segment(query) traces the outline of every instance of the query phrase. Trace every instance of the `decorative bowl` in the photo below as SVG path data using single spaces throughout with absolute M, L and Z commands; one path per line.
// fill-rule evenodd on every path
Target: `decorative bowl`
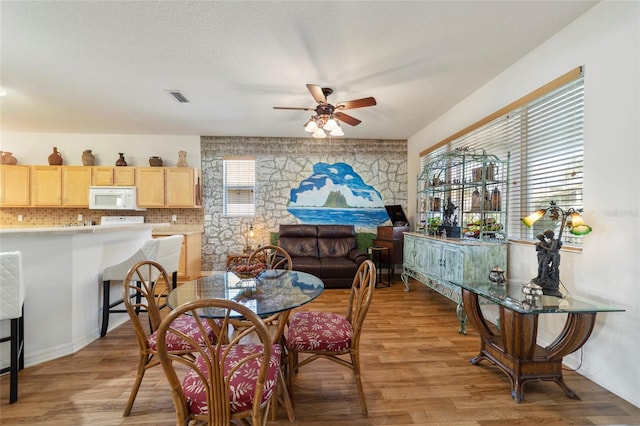
M 258 262 L 243 264 L 234 265 L 230 267 L 230 271 L 242 279 L 249 279 L 254 278 L 261 274 L 266 268 L 264 263 Z

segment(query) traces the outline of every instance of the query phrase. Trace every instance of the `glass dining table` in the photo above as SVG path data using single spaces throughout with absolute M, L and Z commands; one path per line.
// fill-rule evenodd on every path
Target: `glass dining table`
M 264 271 L 255 278 L 242 279 L 232 272 L 223 272 L 203 277 L 180 285 L 169 293 L 166 300 L 167 305 L 172 309 L 182 304 L 196 300 L 214 298 L 231 300 L 246 306 L 259 316 L 265 318 L 278 313 L 289 311 L 310 302 L 319 296 L 324 288 L 323 282 L 316 276 L 304 272 L 273 269 Z M 224 310 L 211 310 L 200 314 L 207 317 L 218 318 L 225 316 Z
M 182 304 L 197 300 L 215 298 L 231 300 L 246 306 L 263 319 L 266 324 L 271 326 L 273 343 L 281 343 L 284 330 L 291 310 L 310 302 L 318 297 L 324 289 L 324 283 L 318 277 L 304 272 L 274 269 L 264 271 L 254 278 L 242 279 L 232 272 L 222 272 L 200 278 L 180 285 L 167 295 L 166 303 L 169 308 L 173 309 Z M 285 407 L 290 422 L 296 420 L 290 396 L 286 387 L 286 381 L 281 370 L 279 374 L 279 382 L 280 398 Z M 223 309 L 210 308 L 198 313 L 203 317 L 215 319 L 224 317 L 227 312 Z

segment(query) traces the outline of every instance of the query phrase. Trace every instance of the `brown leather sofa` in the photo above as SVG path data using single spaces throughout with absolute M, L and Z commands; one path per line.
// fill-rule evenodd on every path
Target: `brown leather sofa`
M 357 270 L 361 263 L 368 258 L 368 254 L 357 248 L 355 229 L 353 225 L 319 225 L 300 224 L 296 225 L 279 225 L 278 244 L 288 252 L 291 257 L 293 269 L 313 274 L 322 279 L 326 288 L 350 288 Z

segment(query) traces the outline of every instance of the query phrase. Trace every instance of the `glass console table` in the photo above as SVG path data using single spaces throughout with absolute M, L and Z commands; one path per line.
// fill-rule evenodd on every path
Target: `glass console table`
M 522 290 L 526 282 L 511 280 L 502 285 L 479 283 L 456 284 L 461 287 L 464 308 L 469 320 L 481 335 L 481 348 L 479 354 L 469 361 L 474 365 L 485 359 L 498 367 L 509 376 L 511 382 L 512 396 L 518 403 L 524 400 L 524 386 L 527 382 L 537 380 L 552 381 L 559 385 L 571 399 L 581 399 L 565 383 L 562 374 L 562 358 L 581 348 L 589 338 L 595 323 L 596 313 L 601 312 L 621 312 L 625 310 L 571 295 L 566 295 L 561 298 L 543 295 L 534 300 L 527 300 Z M 542 347 L 537 344 L 538 315 L 552 313 L 568 314 L 563 330 L 549 346 Z M 488 323 L 483 316 L 479 300 L 480 296 L 499 305 L 499 329 Z

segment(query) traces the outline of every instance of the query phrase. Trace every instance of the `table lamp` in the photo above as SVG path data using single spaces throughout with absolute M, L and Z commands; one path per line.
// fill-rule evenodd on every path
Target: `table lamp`
M 554 230 L 546 230 L 541 234 L 537 235 L 536 249 L 538 261 L 538 275 L 530 281 L 542 287 L 543 294 L 553 296 L 562 297 L 562 293 L 558 290 L 560 281 L 559 277 L 560 249 L 562 246 L 562 236 L 565 226 L 572 235 L 585 235 L 591 232 L 592 228 L 584 222 L 580 213 L 584 210 L 571 208 L 565 210 L 559 207 L 554 201 L 550 201 L 549 207 L 540 209 L 521 220 L 529 228 L 538 220 L 547 215 L 553 220 L 560 220 L 560 228 L 556 239 Z

